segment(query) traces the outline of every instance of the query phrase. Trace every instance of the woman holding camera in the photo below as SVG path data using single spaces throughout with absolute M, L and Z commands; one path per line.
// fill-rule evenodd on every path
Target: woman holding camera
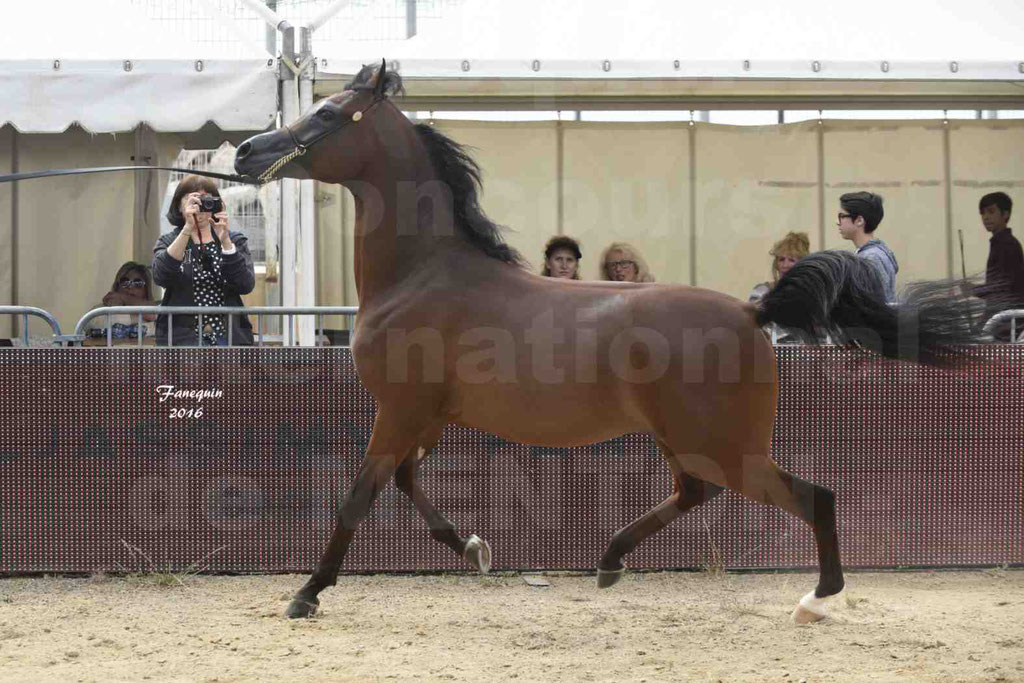
M 178 183 L 167 214 L 168 221 L 177 228 L 161 236 L 155 245 L 152 269 L 155 283 L 165 288 L 161 306 L 242 306 L 241 295 L 251 292 L 255 285 L 254 267 L 245 235 L 228 229 L 228 218 L 216 184 L 212 179 L 189 174 Z M 179 314 L 173 316 L 173 325 L 170 331 L 173 346 L 197 346 L 201 334 L 203 346 L 228 345 L 228 316 L 202 316 L 203 330 L 199 330 L 199 316 Z M 250 345 L 254 342 L 251 323 L 245 315 L 233 315 L 231 319 L 230 341 L 234 345 Z M 160 315 L 157 320 L 156 338 L 158 344 L 168 345 L 168 316 Z

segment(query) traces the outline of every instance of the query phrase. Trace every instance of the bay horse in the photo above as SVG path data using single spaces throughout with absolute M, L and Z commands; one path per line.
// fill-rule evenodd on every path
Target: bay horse
M 793 619 L 803 624 L 825 617 L 825 600 L 845 586 L 837 541 L 835 496 L 830 490 L 782 471 L 768 455 L 779 390 L 775 355 L 762 326 L 777 322 L 811 339 L 830 334 L 835 340 L 865 344 L 888 356 L 941 365 L 969 334 L 958 322 L 958 306 L 920 296 L 896 309 L 886 305 L 880 282 L 863 260 L 843 252 L 824 252 L 804 259 L 756 306 L 710 290 L 685 286 L 558 280 L 531 274 L 479 206 L 480 170 L 463 148 L 428 124 L 413 124 L 389 99 L 402 89 L 401 76 L 382 65 L 365 67 L 341 93 L 326 98 L 292 125 L 247 139 L 236 151 L 235 171 L 265 182 L 282 176 L 344 185 L 355 197 L 355 277 L 360 305 L 351 349 L 360 380 L 376 399 L 378 409 L 366 455 L 341 505 L 325 552 L 286 610 L 288 618 L 314 615 L 323 589 L 334 584 L 346 551 L 380 491 L 392 477 L 426 522 L 431 534 L 483 573 L 490 569 L 490 545 L 473 534 L 464 536 L 437 510 L 417 481 L 417 470 L 449 422 L 486 431 L 513 442 L 552 447 L 580 446 L 634 432 L 651 433 L 673 477 L 673 493 L 659 505 L 614 534 L 597 565 L 597 585 L 608 588 L 623 576 L 623 557 L 678 516 L 728 488 L 758 502 L 776 505 L 810 524 L 818 547 L 819 582 L 796 606 Z M 899 333 L 913 317 L 915 335 Z

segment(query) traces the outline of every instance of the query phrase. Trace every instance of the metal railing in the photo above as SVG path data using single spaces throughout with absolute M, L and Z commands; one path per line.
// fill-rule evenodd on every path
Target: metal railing
M 45 310 L 36 307 L 26 306 L 17 306 L 5 305 L 0 307 L 0 314 L 5 314 L 18 315 L 22 316 L 22 326 L 21 334 L 22 340 L 26 347 L 29 346 L 29 316 L 37 317 L 46 321 L 50 326 L 53 332 L 52 342 L 57 345 L 61 345 L 63 341 L 68 340 L 62 335 L 58 321 L 54 316 Z
M 994 337 L 995 328 L 1000 323 L 1008 320 L 1010 324 L 1010 343 L 1024 343 L 1024 309 L 1013 309 L 1000 312 L 993 315 L 984 325 L 983 332 L 990 337 Z
M 63 335 L 58 322 L 53 315 L 41 308 L 25 306 L 0 305 L 0 314 L 17 315 L 23 318 L 21 337 L 24 344 L 29 345 L 29 316 L 41 318 L 49 324 L 53 332 L 52 343 L 59 346 L 66 342 L 83 342 L 89 322 L 100 317 L 106 317 L 106 344 L 111 347 L 114 338 L 110 317 L 114 315 L 135 315 L 137 321 L 136 337 L 137 345 L 141 346 L 145 336 L 143 330 L 143 316 L 147 314 L 168 315 L 168 346 L 173 342 L 173 315 L 198 315 L 201 330 L 203 317 L 211 315 L 229 315 L 228 346 L 233 345 L 231 319 L 236 315 L 253 315 L 257 317 L 257 325 L 254 334 L 258 347 L 264 345 L 263 317 L 267 315 L 288 317 L 287 344 L 281 339 L 283 345 L 294 346 L 296 337 L 294 315 L 316 315 L 316 338 L 318 342 L 323 336 L 323 316 L 338 316 L 355 317 L 359 308 L 354 306 L 288 307 L 203 307 L 125 306 L 96 308 L 86 313 L 77 323 L 74 335 Z M 1013 309 L 996 313 L 984 325 L 983 332 L 991 338 L 996 325 L 1004 321 L 1010 321 L 1010 343 L 1024 344 L 1024 309 Z M 771 332 L 772 343 L 776 343 L 778 331 L 774 328 Z M 201 336 L 198 346 L 202 346 Z
M 144 337 L 144 314 L 168 315 L 167 346 L 173 346 L 173 315 L 198 315 L 199 330 L 203 330 L 203 318 L 218 315 L 228 315 L 227 336 L 228 346 L 234 346 L 232 320 L 235 315 L 256 316 L 257 320 L 254 336 L 257 346 L 264 346 L 263 320 L 265 316 L 275 316 L 288 317 L 287 342 L 282 334 L 281 345 L 294 346 L 297 337 L 293 319 L 298 315 L 316 315 L 316 338 L 318 343 L 323 334 L 323 317 L 340 315 L 352 318 L 358 313 L 357 306 L 272 307 L 211 307 L 189 306 L 115 306 L 97 308 L 86 313 L 78 322 L 75 329 L 75 339 L 82 342 L 86 337 L 86 331 L 91 320 L 102 317 L 106 317 L 106 346 L 113 346 L 112 315 L 123 315 L 136 316 L 136 345 L 141 347 Z M 204 346 L 200 333 L 197 346 Z

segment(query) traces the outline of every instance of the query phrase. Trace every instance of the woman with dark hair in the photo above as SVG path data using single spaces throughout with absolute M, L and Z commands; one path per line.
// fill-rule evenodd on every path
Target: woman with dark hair
M 575 239 L 567 236 L 554 236 L 546 243 L 544 254 L 544 266 L 541 274 L 546 277 L 550 277 L 579 280 L 579 262 L 582 256 L 579 244 Z
M 241 295 L 251 292 L 255 285 L 254 267 L 245 235 L 228 229 L 228 218 L 216 184 L 211 178 L 189 175 L 179 181 L 166 216 L 175 229 L 161 236 L 154 247 L 153 272 L 155 282 L 165 288 L 162 306 L 242 306 Z M 197 345 L 202 334 L 202 345 L 228 345 L 228 316 L 203 316 L 203 329 L 199 330 L 199 315 L 174 315 L 171 332 L 172 342 L 176 347 Z M 252 326 L 246 315 L 233 315 L 231 319 L 230 342 L 236 345 L 251 345 L 253 341 Z M 166 346 L 168 334 L 168 316 L 160 315 L 157 321 L 157 342 Z

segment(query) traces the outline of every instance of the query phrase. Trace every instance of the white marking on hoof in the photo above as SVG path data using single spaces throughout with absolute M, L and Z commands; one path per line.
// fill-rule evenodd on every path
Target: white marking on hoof
M 816 622 L 824 619 L 827 615 L 824 598 L 817 598 L 813 591 L 803 597 L 792 614 L 792 618 L 795 623 L 802 625 Z
M 424 448 L 423 447 L 419 447 L 417 453 L 417 461 L 422 460 L 425 456 L 426 452 Z
M 463 555 L 467 562 L 481 573 L 485 574 L 489 572 L 491 565 L 491 549 L 488 543 L 474 534 L 469 537 L 466 544 Z

